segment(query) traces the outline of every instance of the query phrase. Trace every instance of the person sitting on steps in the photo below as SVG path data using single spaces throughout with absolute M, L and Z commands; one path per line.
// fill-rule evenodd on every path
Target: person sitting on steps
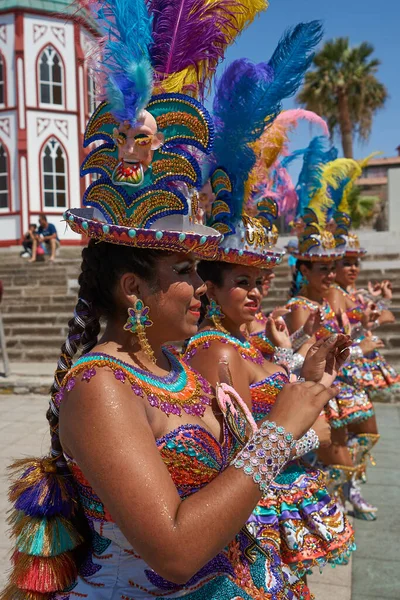
M 57 248 L 59 247 L 60 243 L 58 237 L 56 228 L 53 224 L 48 222 L 46 215 L 42 214 L 39 217 L 39 223 L 38 234 L 33 238 L 32 251 L 32 257 L 29 262 L 35 262 L 37 258 L 38 246 L 42 248 L 46 254 L 50 254 L 50 262 L 54 262 Z
M 23 258 L 30 258 L 32 255 L 32 251 L 33 241 L 36 234 L 37 225 L 32 222 L 29 226 L 29 230 L 23 235 L 22 242 L 23 250 L 20 255 Z

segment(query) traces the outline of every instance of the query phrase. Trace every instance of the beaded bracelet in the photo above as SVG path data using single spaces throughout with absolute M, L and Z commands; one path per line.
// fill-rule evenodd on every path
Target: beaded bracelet
M 295 353 L 290 364 L 290 368 L 291 372 L 300 372 L 305 360 L 305 357 L 298 353 Z
M 297 441 L 295 445 L 295 449 L 296 457 L 300 457 L 304 456 L 310 452 L 319 448 L 320 443 L 319 438 L 317 434 L 314 429 L 310 429 L 304 436 Z
M 350 351 L 349 360 L 353 360 L 363 358 L 363 352 L 360 346 L 358 345 L 354 345 L 350 347 Z
M 293 359 L 293 349 L 291 348 L 286 348 L 276 347 L 275 350 L 273 359 L 275 363 L 279 364 L 284 365 L 290 368 L 291 363 Z
M 246 475 L 252 476 L 254 482 L 259 485 L 261 491 L 264 495 L 269 487 L 290 458 L 292 450 L 295 444 L 292 434 L 286 432 L 284 428 L 271 421 L 265 421 L 259 428 L 249 441 L 232 461 L 231 465 L 238 469 L 242 469 Z
M 304 328 L 302 325 L 297 331 L 293 333 L 290 337 L 292 343 L 292 347 L 294 351 L 298 350 L 303 345 L 312 337 L 304 332 Z

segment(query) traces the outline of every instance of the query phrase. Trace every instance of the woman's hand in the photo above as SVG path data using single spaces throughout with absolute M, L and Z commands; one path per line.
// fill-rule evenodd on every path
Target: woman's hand
M 384 348 L 385 346 L 382 340 L 381 340 L 377 337 L 370 334 L 368 336 L 363 339 L 359 345 L 364 355 L 366 355 L 376 350 Z
M 391 301 L 393 296 L 392 285 L 390 281 L 388 280 L 384 280 L 381 284 L 381 288 L 383 299 Z
M 331 427 L 325 415 L 323 414 L 318 417 L 318 418 L 312 426 L 312 427 L 318 436 L 320 444 L 320 447 L 327 447 L 331 445 Z
M 265 334 L 272 343 L 276 346 L 282 348 L 291 348 L 292 346 L 288 329 L 282 317 L 280 317 L 275 320 L 271 317 L 268 317 L 266 324 L 265 330 Z
M 317 312 L 311 313 L 303 327 L 303 332 L 311 337 L 316 334 L 320 328 L 323 321 L 323 318 L 320 311 L 315 311 Z
M 370 280 L 368 283 L 368 290 L 369 294 L 373 297 L 379 298 L 382 294 L 382 285 L 381 283 L 377 283 L 373 284 Z
M 381 313 L 376 304 L 370 301 L 364 309 L 364 315 L 362 321 L 363 327 L 367 328 L 371 327 L 380 316 Z
M 327 402 L 337 394 L 338 389 L 334 387 L 327 388 L 322 384 L 310 382 L 286 384 L 277 396 L 273 407 L 268 416 L 268 420 L 274 421 L 278 425 L 284 427 L 286 431 L 292 434 L 296 440 L 300 439 L 314 424 Z
M 332 384 L 336 377 L 339 370 L 349 356 L 349 348 L 351 345 L 351 341 L 349 337 L 343 334 L 335 334 L 324 340 L 319 340 L 308 350 L 301 372 L 301 376 L 307 380 L 317 382 L 321 382 L 328 387 Z
M 275 320 L 279 318 L 279 317 L 283 317 L 291 312 L 290 311 L 290 310 L 284 307 L 277 307 L 271 312 L 269 316 L 273 318 Z

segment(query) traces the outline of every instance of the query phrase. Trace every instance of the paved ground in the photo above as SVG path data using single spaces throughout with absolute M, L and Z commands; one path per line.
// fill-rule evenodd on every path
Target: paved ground
M 369 470 L 369 482 L 365 488 L 366 498 L 379 506 L 379 519 L 374 523 L 355 521 L 357 551 L 348 567 L 325 568 L 322 575 L 316 574 L 309 578 L 309 584 L 317 600 L 400 600 L 400 527 L 399 516 L 400 494 L 400 462 L 398 458 L 399 449 L 398 442 L 400 435 L 400 406 L 388 405 L 379 405 L 377 409 L 382 438 L 374 454 L 378 466 Z M 4 585 L 8 566 L 9 544 L 5 519 L 8 506 L 6 496 L 6 466 L 10 463 L 11 459 L 44 454 L 48 448 L 48 429 L 45 415 L 48 400 L 47 396 L 0 395 L 0 411 L 2 418 L 0 425 L 0 589 Z

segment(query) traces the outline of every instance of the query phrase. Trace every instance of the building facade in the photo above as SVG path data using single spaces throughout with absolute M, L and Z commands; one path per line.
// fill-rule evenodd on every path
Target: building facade
M 64 244 L 80 243 L 62 221 L 62 215 L 66 208 L 79 206 L 84 189 L 89 182 L 80 180 L 79 170 L 83 157 L 82 139 L 87 120 L 94 107 L 94 84 L 84 60 L 92 45 L 95 33 L 88 22 L 74 16 L 69 0 L 1 0 L 0 5 L 0 247 L 18 244 L 30 223 L 37 223 L 39 213 L 45 213 L 51 223 L 55 224 L 60 238 Z
M 397 147 L 398 155 L 393 157 L 376 158 L 371 160 L 364 169 L 361 178 L 357 181 L 357 185 L 361 188 L 361 195 L 379 197 L 379 212 L 376 216 L 374 224 L 374 228 L 379 231 L 387 231 L 400 232 L 400 147 Z

